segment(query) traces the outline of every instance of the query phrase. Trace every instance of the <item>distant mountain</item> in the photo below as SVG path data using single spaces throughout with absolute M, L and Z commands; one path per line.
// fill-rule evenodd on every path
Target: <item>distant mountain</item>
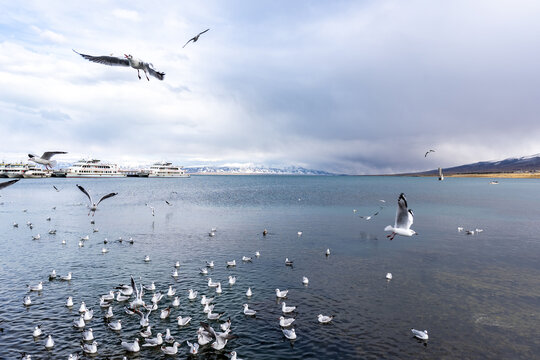
M 302 167 L 296 167 L 294 166 L 282 168 L 273 168 L 260 166 L 244 167 L 227 167 L 203 166 L 191 167 L 189 166 L 184 168 L 188 174 L 235 174 L 242 175 L 240 174 L 255 175 L 323 175 L 330 176 L 335 174 L 320 170 L 306 169 Z
M 505 173 L 528 172 L 540 171 L 540 154 L 537 154 L 518 158 L 511 158 L 495 161 L 485 161 L 448 168 L 443 168 L 443 172 L 448 175 L 453 174 L 467 174 L 490 173 Z M 434 175 L 438 173 L 437 169 L 424 172 L 416 173 L 422 175 Z

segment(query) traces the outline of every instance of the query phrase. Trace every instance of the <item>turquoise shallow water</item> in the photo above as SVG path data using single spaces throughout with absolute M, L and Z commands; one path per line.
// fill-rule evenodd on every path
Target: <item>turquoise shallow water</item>
M 90 324 L 99 343 L 97 359 L 120 358 L 158 359 L 166 357 L 158 350 L 145 349 L 135 356 L 124 353 L 119 344 L 123 339 L 133 341 L 140 330 L 138 318 L 124 314 L 122 304 L 113 304 L 114 315 L 123 320 L 124 328 L 117 334 L 107 329 L 98 298 L 132 276 L 148 285 L 152 280 L 163 293 L 173 284 L 181 298 L 181 305 L 168 320 L 160 320 L 157 312 L 150 316 L 154 334 L 169 328 L 178 341 L 196 340 L 197 323 L 205 319 L 199 302 L 188 302 L 187 289 L 191 288 L 213 296 L 199 270 L 210 259 L 217 263 L 210 277 L 223 283 L 223 293 L 215 298 L 216 309 L 232 319 L 232 331 L 239 337 L 230 341 L 222 353 L 203 346 L 199 359 L 225 359 L 233 349 L 244 359 L 381 359 L 456 359 L 537 358 L 540 351 L 540 239 L 540 180 L 500 180 L 500 185 L 489 185 L 489 180 L 447 178 L 443 183 L 431 178 L 369 177 L 207 176 L 195 176 L 189 179 L 27 179 L 1 191 L 0 204 L 0 284 L 0 359 L 16 358 L 20 352 L 28 352 L 36 359 L 60 359 L 80 350 L 81 332 L 71 327 L 81 301 L 85 301 L 96 313 Z M 398 193 L 404 192 L 416 216 L 413 227 L 420 235 L 388 241 L 383 230 L 386 225 L 393 224 Z M 291 289 L 286 303 L 298 306 L 295 323 L 298 339 L 292 343 L 283 337 L 278 325 L 280 306 L 273 289 Z M 77 182 L 97 196 L 116 190 L 119 195 L 102 203 L 94 218 L 99 232 L 93 232 L 84 195 L 75 188 Z M 38 323 L 55 338 L 56 346 L 49 352 L 43 346 L 45 336 L 33 340 L 32 329 Z M 27 286 L 44 280 L 43 292 L 31 294 L 33 305 L 25 309 L 22 302 Z M 411 337 L 410 328 L 427 329 L 431 337 L 426 346 Z M 53 268 L 61 275 L 74 272 L 71 282 L 47 281 L 48 275 Z M 387 205 L 372 221 L 361 220 L 352 211 L 365 215 L 377 210 L 382 198 Z M 134 244 L 109 242 L 107 255 L 100 254 L 105 236 L 111 240 L 133 237 Z M 191 315 L 193 325 L 179 329 L 175 320 L 178 315 Z M 317 324 L 318 313 L 337 315 L 330 325 Z M 471 237 L 457 232 L 457 226 L 485 231 Z M 241 304 L 259 311 L 256 318 L 244 317 Z M 241 263 L 242 255 L 251 256 L 258 250 L 262 255 L 251 263 Z M 75 299 L 73 311 L 62 306 L 69 295 Z M 178 280 L 170 276 L 176 261 L 181 263 Z M 188 347 L 183 342 L 177 358 L 186 358 Z M 231 287 L 227 284 L 228 274 L 237 276 L 237 284 Z M 236 258 L 238 266 L 227 270 L 225 262 Z M 90 240 L 80 249 L 78 239 L 89 234 Z M 250 300 L 243 295 L 250 285 L 255 293 Z M 294 260 L 294 268 L 284 266 L 285 256 Z M 150 203 L 157 210 L 154 218 L 145 203 Z M 207 237 L 210 228 L 217 227 L 216 237 Z M 304 275 L 311 279 L 308 288 L 301 284 Z M 166 296 L 160 303 L 161 309 L 172 301 Z M 393 272 L 393 281 L 385 281 L 386 272 Z M 57 235 L 47 235 L 48 229 L 57 229 Z M 34 224 L 32 231 L 25 225 L 28 220 Z M 323 256 L 327 247 L 333 253 L 328 257 Z M 142 259 L 148 254 L 153 261 L 146 263 Z M 267 228 L 270 235 L 262 237 L 262 229 Z M 39 232 L 41 240 L 31 240 Z

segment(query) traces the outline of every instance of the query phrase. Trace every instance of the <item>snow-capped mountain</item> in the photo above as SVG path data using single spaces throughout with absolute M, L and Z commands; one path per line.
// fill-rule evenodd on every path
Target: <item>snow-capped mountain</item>
M 501 160 L 490 161 L 486 161 L 469 164 L 448 168 L 443 168 L 443 172 L 448 175 L 452 174 L 475 173 L 496 173 L 505 172 L 509 173 L 514 172 L 523 172 L 540 171 L 540 154 L 533 155 L 516 158 L 509 158 Z M 430 170 L 430 171 L 419 173 L 427 175 L 436 174 L 438 170 Z

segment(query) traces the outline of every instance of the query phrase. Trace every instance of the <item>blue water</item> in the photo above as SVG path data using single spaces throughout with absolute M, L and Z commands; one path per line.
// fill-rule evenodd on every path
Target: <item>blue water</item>
M 486 179 L 447 178 L 443 183 L 431 178 L 376 177 L 195 176 L 189 179 L 25 179 L 1 191 L 0 204 L 0 321 L 0 359 L 16 358 L 20 352 L 28 352 L 35 359 L 61 359 L 80 350 L 81 331 L 72 328 L 81 300 L 94 310 L 94 319 L 89 323 L 99 344 L 96 359 L 121 358 L 157 359 L 166 358 L 160 350 L 144 349 L 135 357 L 122 351 L 120 341 L 133 341 L 140 331 L 139 318 L 123 313 L 124 304 L 114 303 L 115 318 L 124 321 L 121 333 L 108 330 L 98 298 L 121 283 L 128 283 L 130 274 L 146 285 L 153 281 L 163 294 L 173 284 L 182 301 L 168 320 L 160 320 L 158 311 L 149 316 L 154 335 L 168 328 L 181 344 L 178 359 L 188 356 L 185 340 L 196 341 L 197 322 L 206 320 L 199 301 L 189 302 L 186 291 L 190 288 L 214 297 L 214 290 L 207 287 L 207 277 L 198 274 L 207 259 L 216 263 L 209 276 L 223 284 L 223 293 L 215 298 L 216 309 L 232 319 L 232 331 L 236 336 L 221 352 L 202 346 L 198 359 L 226 359 L 234 349 L 242 359 L 442 359 L 533 359 L 540 353 L 540 206 L 540 180 L 500 180 L 500 185 L 489 185 Z M 404 191 L 415 216 L 413 228 L 420 235 L 388 241 L 383 228 L 394 222 L 396 199 Z M 273 289 L 290 289 L 287 304 L 298 306 L 295 324 L 298 339 L 294 342 L 284 339 L 278 324 L 281 308 Z M 78 182 L 97 197 L 115 190 L 119 195 L 101 203 L 91 226 L 85 196 L 74 186 Z M 45 335 L 34 340 L 31 329 L 41 323 L 45 334 L 51 333 L 57 345 L 50 351 L 44 350 Z M 30 295 L 34 304 L 27 308 L 21 303 L 29 285 L 43 280 L 44 290 Z M 430 338 L 426 344 L 414 340 L 409 328 L 413 328 L 429 330 Z M 73 271 L 71 282 L 47 281 L 52 268 L 61 276 Z M 316 321 L 319 313 L 336 315 L 331 325 L 321 325 Z M 179 329 L 176 316 L 193 316 L 192 325 Z M 457 232 L 457 227 L 485 229 L 472 237 Z M 242 312 L 243 302 L 258 311 L 256 318 L 245 317 Z M 385 208 L 369 222 L 356 215 L 368 215 L 376 211 L 385 199 Z M 170 277 L 175 261 L 181 261 L 178 280 Z M 262 254 L 251 263 L 241 263 L 242 256 L 253 256 L 256 250 Z M 75 305 L 71 311 L 63 305 L 67 296 L 73 296 Z M 112 242 L 119 237 L 134 239 L 134 244 Z M 226 260 L 237 259 L 237 268 L 226 269 Z M 101 254 L 104 237 L 109 239 L 108 254 Z M 237 284 L 228 286 L 227 275 L 236 275 Z M 78 240 L 87 234 L 91 238 L 79 249 Z M 284 266 L 285 256 L 295 261 L 293 268 Z M 165 297 L 159 304 L 162 309 L 173 299 Z M 302 285 L 302 275 L 311 279 L 308 287 Z M 253 288 L 254 296 L 247 300 L 245 290 Z M 218 228 L 214 238 L 207 235 L 212 227 Z M 384 280 L 387 272 L 394 273 L 391 282 Z M 155 206 L 155 217 L 145 203 Z M 49 229 L 57 229 L 57 235 L 47 235 Z M 145 254 L 153 259 L 148 264 L 143 261 Z M 32 231 L 25 225 L 28 220 L 34 224 Z M 328 247 L 332 250 L 329 258 L 323 254 Z M 31 240 L 39 232 L 41 240 Z M 261 236 L 265 227 L 270 234 Z

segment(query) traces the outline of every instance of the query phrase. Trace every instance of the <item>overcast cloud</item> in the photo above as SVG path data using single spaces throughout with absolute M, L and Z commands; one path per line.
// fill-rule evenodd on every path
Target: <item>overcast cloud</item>
M 536 1 L 286 1 L 129 1 L 0 1 L 0 141 L 0 160 L 26 160 L 26 153 L 59 150 L 70 152 L 57 160 L 77 160 L 86 156 L 126 164 L 168 160 L 180 165 L 216 165 L 242 163 L 280 167 L 294 165 L 348 174 L 368 174 L 424 170 L 486 160 L 540 153 L 540 74 L 540 3 Z M 99 65 L 80 58 L 72 49 L 90 55 L 131 54 L 154 64 L 155 68 L 166 73 L 165 81 L 138 79 L 134 69 Z M 188 39 L 206 28 L 211 29 L 196 42 L 181 48 Z M 424 151 L 433 148 L 437 152 L 424 159 Z

